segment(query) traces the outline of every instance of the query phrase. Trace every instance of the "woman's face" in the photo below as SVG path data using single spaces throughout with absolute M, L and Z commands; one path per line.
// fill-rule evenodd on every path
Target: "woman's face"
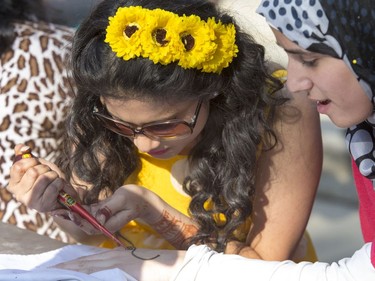
M 288 55 L 288 65 L 287 69 L 288 73 L 287 86 L 292 93 L 307 93 L 309 99 L 315 102 L 319 113 L 327 115 L 336 126 L 344 128 L 347 128 L 360 123 L 369 117 L 372 112 L 373 107 L 370 100 L 352 72 L 343 60 L 320 54 L 306 51 L 291 41 L 280 32 L 274 29 L 272 29 L 279 45 L 284 48 Z
M 141 127 L 146 124 L 153 122 L 162 122 L 174 119 L 180 119 L 190 123 L 193 116 L 196 110 L 199 100 L 174 103 L 175 104 L 160 103 L 152 101 L 129 100 L 125 101 L 107 98 L 101 98 L 101 101 L 105 106 L 110 115 L 115 119 L 131 124 L 135 127 Z M 192 134 L 182 139 L 164 141 L 152 139 L 142 134 L 137 134 L 136 137 L 131 139 L 140 152 L 147 153 L 156 158 L 167 159 L 180 154 L 188 154 L 191 149 L 197 142 L 198 138 L 204 127 L 207 121 L 209 108 L 208 102 L 203 102 L 199 112 L 197 121 Z

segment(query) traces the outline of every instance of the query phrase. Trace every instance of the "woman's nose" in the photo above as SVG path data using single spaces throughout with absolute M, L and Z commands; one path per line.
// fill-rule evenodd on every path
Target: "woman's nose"
M 137 134 L 133 140 L 133 142 L 138 149 L 139 151 L 147 153 L 148 152 L 153 149 L 157 148 L 160 144 L 160 142 L 149 138 L 149 137 L 146 136 L 141 134 Z
M 287 80 L 286 84 L 288 89 L 291 93 L 302 92 L 310 91 L 313 85 L 313 83 L 309 76 L 309 75 L 305 68 L 300 62 L 296 62 L 290 59 L 289 60 L 287 70 Z

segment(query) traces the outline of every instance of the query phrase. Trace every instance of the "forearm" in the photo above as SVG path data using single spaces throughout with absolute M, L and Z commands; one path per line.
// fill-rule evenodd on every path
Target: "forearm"
M 289 261 L 277 262 L 247 259 L 237 255 L 226 255 L 217 253 L 204 246 L 194 246 L 190 247 L 186 255 L 184 262 L 181 266 L 179 272 L 171 280 L 181 281 L 186 280 L 219 280 L 243 280 L 266 281 L 307 281 L 314 280 L 337 281 L 366 281 L 375 280 L 375 270 L 371 262 L 371 243 L 364 246 L 354 254 L 352 258 L 347 258 L 331 264 L 319 262 L 314 263 L 306 262 L 296 263 Z

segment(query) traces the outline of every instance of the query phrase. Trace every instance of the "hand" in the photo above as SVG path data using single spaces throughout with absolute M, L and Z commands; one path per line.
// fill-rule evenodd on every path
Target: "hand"
M 252 248 L 248 245 L 242 242 L 234 241 L 232 241 L 227 243 L 225 251 L 225 254 L 234 254 L 243 256 L 249 258 L 258 259 L 262 259 L 260 255 Z
M 90 205 L 91 213 L 95 214 L 97 220 L 105 226 L 109 231 L 114 232 L 119 230 L 130 221 L 136 219 L 141 220 L 150 226 L 162 236 L 172 245 L 178 249 L 184 249 L 188 246 L 187 242 L 190 237 L 196 234 L 198 228 L 191 219 L 174 208 L 164 201 L 157 195 L 151 191 L 143 187 L 130 184 L 132 185 L 125 185 L 117 189 L 112 196 L 94 205 Z
M 157 210 L 165 203 L 156 194 L 143 187 L 131 184 L 119 187 L 113 194 L 113 195 L 98 203 L 90 205 L 90 212 L 95 215 L 97 220 L 105 226 L 110 231 L 115 232 L 121 229 L 127 223 L 134 219 L 141 219 L 147 223 L 151 223 L 152 221 L 160 216 L 160 211 Z
M 169 280 L 175 274 L 179 267 L 183 263 L 184 257 L 186 252 L 182 251 L 166 250 L 159 250 L 137 249 L 135 253 L 139 257 L 143 258 L 143 260 L 132 255 L 131 251 L 125 250 L 122 248 L 118 248 L 100 252 L 102 253 L 82 257 L 71 261 L 65 262 L 52 267 L 57 268 L 76 271 L 88 274 L 109 269 L 117 268 L 126 272 L 138 280 L 148 280 L 152 281 L 165 280 Z M 158 256 L 156 259 L 149 259 L 147 258 Z
M 16 199 L 16 200 L 24 204 L 28 207 L 41 212 L 49 212 L 60 209 L 63 209 L 62 205 L 57 201 L 58 194 L 63 189 L 74 197 L 76 193 L 72 186 L 65 181 L 62 177 L 62 172 L 58 169 L 56 165 L 42 159 L 32 158 L 28 158 L 26 159 L 22 159 L 13 164 L 10 174 L 10 180 L 6 190 L 10 191 Z M 15 147 L 15 154 L 18 155 L 26 152 L 30 152 L 30 148 L 21 144 L 20 144 Z

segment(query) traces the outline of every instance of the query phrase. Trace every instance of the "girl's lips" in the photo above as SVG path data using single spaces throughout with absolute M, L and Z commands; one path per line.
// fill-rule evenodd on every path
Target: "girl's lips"
M 154 156 L 161 155 L 167 152 L 169 150 L 167 149 L 162 149 L 160 150 L 152 150 L 148 152 L 148 154 Z

